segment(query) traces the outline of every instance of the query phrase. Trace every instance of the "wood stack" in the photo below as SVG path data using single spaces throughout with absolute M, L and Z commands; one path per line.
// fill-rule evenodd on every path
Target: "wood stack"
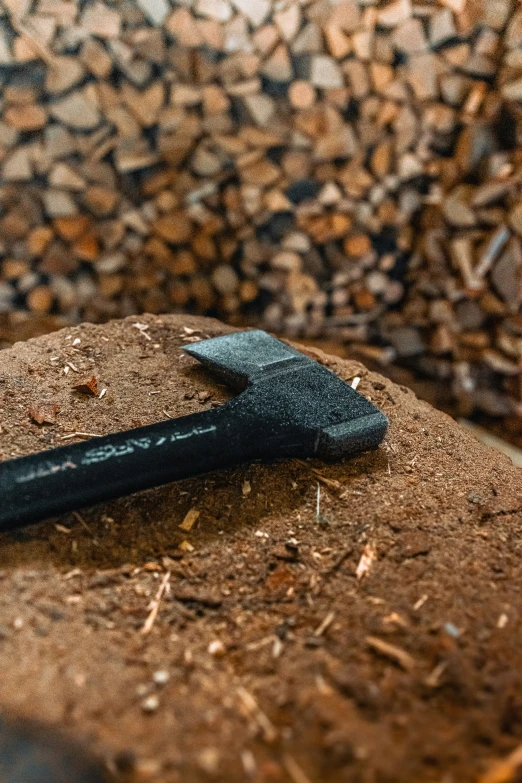
M 97 0 L 4 0 L 0 8 L 0 307 L 8 323 L 15 311 L 97 321 L 141 311 L 195 310 L 217 314 L 233 323 L 256 323 L 286 334 L 343 339 L 374 361 L 402 363 L 451 387 L 464 413 L 476 408 L 499 416 L 522 416 L 522 154 L 519 149 L 522 91 L 522 10 L 510 0 L 228 0 L 129 0 L 126 4 Z

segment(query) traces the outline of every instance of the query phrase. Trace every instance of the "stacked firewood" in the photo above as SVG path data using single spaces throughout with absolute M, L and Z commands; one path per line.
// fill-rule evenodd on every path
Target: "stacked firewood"
M 233 323 L 255 323 L 287 335 L 341 339 L 375 362 L 399 362 L 450 387 L 466 413 L 475 408 L 500 416 L 522 415 L 522 153 L 520 147 L 522 84 L 522 11 L 512 0 L 155 0 L 2 0 L 0 9 L 0 310 L 12 327 L 20 313 L 97 321 L 142 311 L 194 310 L 216 314 Z

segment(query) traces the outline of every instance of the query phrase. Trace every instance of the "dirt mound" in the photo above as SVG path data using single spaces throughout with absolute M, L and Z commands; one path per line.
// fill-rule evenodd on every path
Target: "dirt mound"
M 492 762 L 515 749 L 522 727 L 520 648 L 522 487 L 520 470 L 461 431 L 454 422 L 411 394 L 359 365 L 314 351 L 313 355 L 347 381 L 360 376 L 359 390 L 384 410 L 392 424 L 382 448 L 337 465 L 291 460 L 270 465 L 255 464 L 188 480 L 0 537 L 0 652 L 3 708 L 70 729 L 121 769 L 150 781 L 332 781 L 478 781 Z M 179 350 L 187 341 L 227 331 L 218 321 L 181 316 L 142 316 L 101 326 L 83 325 L 13 346 L 0 355 L 0 450 L 3 460 L 64 443 L 71 433 L 102 434 L 200 410 L 223 401 L 228 392 Z M 101 397 L 77 392 L 73 387 L 95 376 Z M 35 415 L 45 409 L 55 424 L 36 424 Z M 157 617 L 150 616 L 158 598 Z

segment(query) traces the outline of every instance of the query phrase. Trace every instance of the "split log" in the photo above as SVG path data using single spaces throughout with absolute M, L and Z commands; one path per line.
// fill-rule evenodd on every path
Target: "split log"
M 517 143 L 522 129 L 522 11 L 502 0 L 480 6 L 460 0 L 378 0 L 326 0 L 271 2 L 267 0 L 131 0 L 123 5 L 101 0 L 77 4 L 55 0 L 36 0 L 31 4 L 10 2 L 0 21 L 0 310 L 32 312 L 40 318 L 56 312 L 73 322 L 83 317 L 99 320 L 148 308 L 210 308 L 235 323 L 256 323 L 293 334 L 353 341 L 385 362 L 397 356 L 425 375 L 444 376 L 458 398 L 487 411 L 522 412 L 522 387 L 514 370 L 522 365 L 522 211 L 521 157 Z

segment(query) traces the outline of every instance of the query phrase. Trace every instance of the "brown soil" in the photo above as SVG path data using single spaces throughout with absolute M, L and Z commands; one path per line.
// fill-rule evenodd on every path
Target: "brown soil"
M 0 702 L 6 710 L 65 728 L 111 762 L 135 771 L 138 779 L 156 781 L 258 781 L 262 783 L 438 781 L 479 781 L 492 762 L 514 750 L 522 733 L 521 608 L 522 492 L 519 471 L 414 395 L 353 362 L 308 351 L 346 380 L 362 376 L 359 390 L 383 409 L 392 423 L 382 448 L 337 465 L 296 461 L 251 465 L 186 481 L 1 536 L 0 607 Z M 133 318 L 103 326 L 84 325 L 19 344 L 0 353 L 0 450 L 4 459 L 61 444 L 63 435 L 76 431 L 106 433 L 200 410 L 224 400 L 227 391 L 179 351 L 191 328 L 211 337 L 228 329 L 216 321 L 177 316 L 140 316 L 141 331 Z M 27 412 L 46 401 L 62 407 L 54 425 L 36 425 Z M 141 633 L 153 600 L 168 571 L 171 576 L 150 634 Z M 102 399 L 73 391 L 74 386 L 93 375 L 107 391 Z M 191 508 L 201 512 L 190 533 L 178 528 Z M 357 579 L 356 570 L 364 553 L 370 562 L 366 575 Z M 316 516 L 317 485 L 321 487 L 320 518 Z

